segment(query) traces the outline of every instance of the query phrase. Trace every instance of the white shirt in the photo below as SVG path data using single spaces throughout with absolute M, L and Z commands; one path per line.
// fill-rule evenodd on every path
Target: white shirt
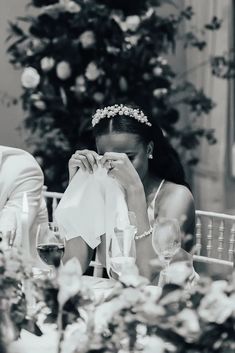
M 36 228 L 39 223 L 47 222 L 48 220 L 47 210 L 45 201 L 42 196 L 42 189 L 44 182 L 44 177 L 40 167 L 32 155 L 23 150 L 0 145 L 0 230 L 10 230 L 10 228 L 14 229 L 17 225 L 16 218 L 22 213 L 22 203 L 24 191 L 27 195 L 29 207 L 29 218 L 28 216 L 29 226 L 31 255 L 36 256 Z M 17 235 L 19 233 L 17 228 Z

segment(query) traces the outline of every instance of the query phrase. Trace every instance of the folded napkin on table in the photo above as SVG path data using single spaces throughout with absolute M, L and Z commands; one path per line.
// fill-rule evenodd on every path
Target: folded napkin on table
M 129 224 L 128 211 L 124 193 L 122 188 L 114 178 L 108 176 L 105 168 L 98 166 L 98 169 L 91 174 L 80 169 L 75 175 L 65 192 L 55 212 L 55 217 L 61 232 L 62 232 L 67 240 L 80 236 L 93 249 L 100 245 L 98 248 L 98 257 L 102 264 L 107 267 L 109 273 L 109 256 L 108 251 L 111 238 L 113 238 L 115 228 L 123 229 Z M 100 241 L 103 234 L 106 241 L 103 244 L 103 237 Z

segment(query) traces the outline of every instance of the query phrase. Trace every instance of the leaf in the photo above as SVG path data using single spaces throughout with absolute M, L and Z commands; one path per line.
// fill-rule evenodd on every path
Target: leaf
M 9 21 L 8 24 L 9 22 L 9 29 L 14 35 L 19 36 L 24 36 L 24 31 L 16 24 L 18 23 L 14 23 Z
M 57 319 L 57 314 L 53 313 L 50 313 L 50 315 L 49 313 L 44 321 L 44 323 L 48 323 L 52 324 L 50 323 L 55 323 Z
M 28 331 L 36 335 L 37 336 L 42 336 L 42 332 L 34 320 L 31 320 L 25 319 L 23 323 L 21 324 L 21 328 L 23 328 Z
M 20 16 L 16 18 L 19 19 L 17 20 L 24 22 L 34 22 L 35 21 L 35 17 L 33 16 L 21 16 L 23 17 Z
M 222 25 L 223 20 L 218 19 L 218 17 L 216 16 L 214 16 L 211 21 L 211 22 L 207 24 L 204 26 L 206 29 L 214 31 L 220 29 L 221 27 L 221 23 Z
M 192 16 L 193 18 L 194 12 L 192 6 L 190 6 L 186 7 L 182 12 L 181 10 L 180 16 L 188 20 L 191 20 Z

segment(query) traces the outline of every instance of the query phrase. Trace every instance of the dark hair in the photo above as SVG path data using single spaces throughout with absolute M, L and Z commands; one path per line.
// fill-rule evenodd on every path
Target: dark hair
M 93 131 L 95 137 L 113 132 L 122 133 L 132 133 L 138 135 L 140 140 L 147 145 L 151 140 L 154 143 L 153 158 L 149 160 L 149 164 L 150 172 L 160 178 L 189 187 L 185 180 L 184 170 L 177 153 L 170 144 L 157 123 L 148 119 L 152 125 L 151 127 L 143 123 L 142 123 L 131 117 L 123 115 L 123 116 L 108 118 L 103 118 L 94 126 Z

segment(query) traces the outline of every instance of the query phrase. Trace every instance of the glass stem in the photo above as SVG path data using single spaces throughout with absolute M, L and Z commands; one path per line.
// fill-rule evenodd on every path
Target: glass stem
M 165 276 L 165 279 L 166 283 L 169 283 L 168 273 L 170 272 L 168 272 L 170 264 L 170 260 L 167 260 L 166 263 L 166 265 L 164 270 L 165 274 L 164 272 Z

